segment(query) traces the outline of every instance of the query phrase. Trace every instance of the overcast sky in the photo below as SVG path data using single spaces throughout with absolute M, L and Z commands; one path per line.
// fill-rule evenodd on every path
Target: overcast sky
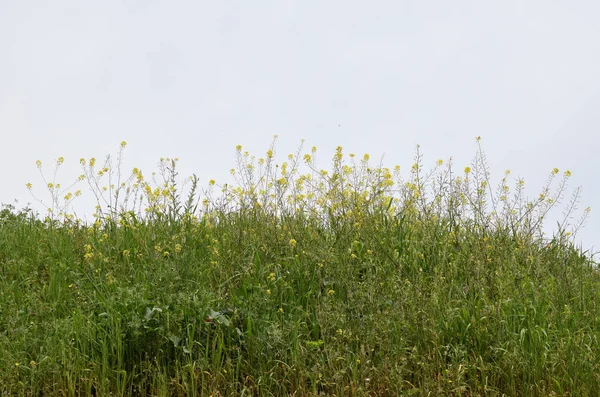
M 234 164 L 235 145 L 241 144 L 256 156 L 265 153 L 274 134 L 279 134 L 278 152 L 280 161 L 305 138 L 307 147 L 318 146 L 322 168 L 328 168 L 335 146 L 343 145 L 345 152 L 370 153 L 376 160 L 385 154 L 384 165 L 410 168 L 416 144 L 420 144 L 426 166 L 452 156 L 460 169 L 469 164 L 476 151 L 475 136 L 480 136 L 496 181 L 510 168 L 514 177 L 524 176 L 530 196 L 536 196 L 553 167 L 573 172 L 569 187 L 583 186 L 581 209 L 592 206 L 591 218 L 580 236 L 585 248 L 600 248 L 600 73 L 600 1 L 350 1 L 317 0 L 287 1 L 65 0 L 43 1 L 0 0 L 0 117 L 2 184 L 0 203 L 32 202 L 24 183 L 41 184 L 34 161 L 50 164 L 60 156 L 65 156 L 62 184 L 79 174 L 78 158 L 101 157 L 116 151 L 121 140 L 127 140 L 126 165 L 154 171 L 159 157 L 180 157 L 181 176 L 195 173 L 203 180 L 225 180 Z

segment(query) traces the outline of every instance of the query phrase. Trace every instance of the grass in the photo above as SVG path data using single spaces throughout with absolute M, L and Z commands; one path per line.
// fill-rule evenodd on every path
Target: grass
M 64 160 L 59 157 L 52 181 L 43 180 L 52 200 L 45 219 L 30 210 L 4 206 L 0 214 L 0 391 L 7 395 L 108 396 L 350 395 L 547 396 L 600 396 L 600 279 L 592 255 L 575 248 L 571 240 L 590 210 L 571 227 L 569 223 L 580 197 L 576 189 L 551 240 L 540 234 L 546 214 L 565 196 L 568 170 L 554 187 L 559 170 L 553 170 L 543 191 L 535 200 L 526 200 L 522 179 L 510 188 L 508 171 L 495 189 L 491 189 L 490 174 L 480 145 L 472 165 L 456 175 L 452 165 L 439 161 L 431 171 L 423 171 L 419 150 L 405 182 L 398 168 L 370 167 L 367 155 L 359 161 L 351 154 L 347 161 L 338 147 L 329 172 L 316 167 L 316 148 L 303 155 L 302 148 L 281 165 L 275 165 L 274 144 L 261 160 L 237 148 L 236 186 L 210 183 L 201 193 L 196 176 L 187 187 L 178 184 L 175 159 L 162 159 L 152 182 L 137 169 L 125 178 L 120 169 L 124 141 L 115 166 L 110 157 L 98 168 L 95 159 L 81 160 L 84 172 L 79 182 L 87 181 L 98 202 L 94 223 L 86 223 L 67 210 L 80 191 L 61 190 L 55 173 Z

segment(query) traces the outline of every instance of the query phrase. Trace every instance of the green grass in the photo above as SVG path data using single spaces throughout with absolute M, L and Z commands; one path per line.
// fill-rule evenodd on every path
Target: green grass
M 30 210 L 4 206 L 0 214 L 0 392 L 8 395 L 107 396 L 311 395 L 600 396 L 600 278 L 592 256 L 575 248 L 570 241 L 589 211 L 568 231 L 567 221 L 560 224 L 552 239 L 543 239 L 540 233 L 545 214 L 564 197 L 568 171 L 552 192 L 555 169 L 538 199 L 526 201 L 521 180 L 510 189 L 507 173 L 494 192 L 481 148 L 470 168 L 455 176 L 452 166 L 439 164 L 430 172 L 423 172 L 419 152 L 406 182 L 397 170 L 369 167 L 367 158 L 346 164 L 339 147 L 329 173 L 316 169 L 315 152 L 291 155 L 288 163 L 276 166 L 271 151 L 260 161 L 237 149 L 236 187 L 211 183 L 201 195 L 196 177 L 184 196 L 176 178 L 176 160 L 162 159 L 155 183 L 147 182 L 139 169 L 126 179 L 108 158 L 102 169 L 82 159 L 84 174 L 98 201 L 95 223 L 86 224 L 67 212 L 73 197 L 43 179 L 52 197 L 49 214 L 44 220 Z M 564 212 L 568 220 L 579 198 L 577 189 Z

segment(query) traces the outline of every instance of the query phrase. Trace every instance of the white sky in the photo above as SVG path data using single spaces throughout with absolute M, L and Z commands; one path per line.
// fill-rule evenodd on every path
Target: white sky
M 318 146 L 321 166 L 327 168 L 338 144 L 347 152 L 368 153 L 376 160 L 385 154 L 384 165 L 410 168 L 416 143 L 420 144 L 427 168 L 439 158 L 453 157 L 459 169 L 469 164 L 476 151 L 474 137 L 480 135 L 496 182 L 507 167 L 527 181 L 529 195 L 536 196 L 553 167 L 574 172 L 569 187 L 583 186 L 581 209 L 592 206 L 592 217 L 579 236 L 585 248 L 600 246 L 599 150 L 600 146 L 600 1 L 583 1 L 323 1 L 160 1 L 156 0 L 88 1 L 76 0 L 32 1 L 0 0 L 0 117 L 2 184 L 0 203 L 32 202 L 24 183 L 42 184 L 34 162 L 38 158 L 48 165 L 61 155 L 67 159 L 58 179 L 64 184 L 79 173 L 78 158 L 114 154 L 121 140 L 127 140 L 126 167 L 139 166 L 148 174 L 161 156 L 179 157 L 182 177 L 196 173 L 203 181 L 228 179 L 228 170 L 234 166 L 234 148 L 237 143 L 260 157 L 267 149 L 274 134 L 279 134 L 278 159 L 297 148 L 303 137 L 307 148 Z M 563 205 L 554 212 L 559 217 Z

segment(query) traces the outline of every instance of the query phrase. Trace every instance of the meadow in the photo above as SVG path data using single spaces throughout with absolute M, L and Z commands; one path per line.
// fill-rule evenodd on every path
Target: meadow
M 148 176 L 139 169 L 124 173 L 121 166 L 125 141 L 117 154 L 101 163 L 93 159 L 81 159 L 82 175 L 65 189 L 55 178 L 64 158 L 57 159 L 49 176 L 39 160 L 42 184 L 27 184 L 34 197 L 49 195 L 46 215 L 5 205 L 0 212 L 0 393 L 11 396 L 324 396 L 600 396 L 600 279 L 593 253 L 576 248 L 573 237 L 589 215 L 589 207 L 577 215 L 580 191 L 568 192 L 569 171 L 551 170 L 544 189 L 528 200 L 523 179 L 513 180 L 507 170 L 495 186 L 478 138 L 477 152 L 470 166 L 462 168 L 440 160 L 426 170 L 418 147 L 410 170 L 370 165 L 369 156 L 346 155 L 338 146 L 328 170 L 317 167 L 317 148 L 299 149 L 279 165 L 275 160 L 275 141 L 260 159 L 236 147 L 236 168 L 230 170 L 235 184 L 220 184 L 211 179 L 204 187 L 195 176 L 179 181 L 176 159 L 160 159 L 157 172 Z M 85 222 L 70 211 L 84 184 L 97 202 L 93 222 Z M 541 234 L 550 210 L 561 205 L 564 217 L 550 237 Z

